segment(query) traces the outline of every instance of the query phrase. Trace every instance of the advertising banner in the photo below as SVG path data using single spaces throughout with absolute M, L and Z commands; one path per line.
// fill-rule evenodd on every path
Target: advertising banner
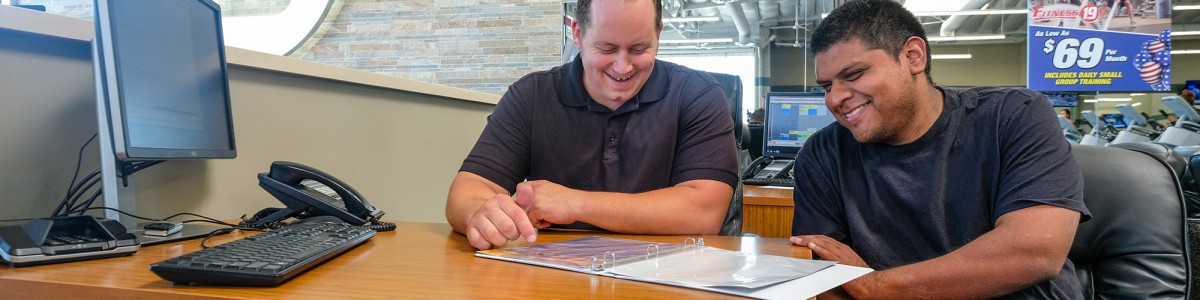
M 1171 46 L 1170 31 L 1170 18 L 1160 19 L 1155 17 L 1153 13 L 1141 11 L 1131 0 L 1095 1 L 1052 3 L 1053 1 L 1031 0 L 1028 31 L 1028 62 L 1027 87 L 1039 91 L 1166 91 L 1170 89 Z

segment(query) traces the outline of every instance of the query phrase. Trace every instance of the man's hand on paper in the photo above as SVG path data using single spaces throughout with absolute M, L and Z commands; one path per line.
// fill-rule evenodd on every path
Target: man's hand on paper
M 789 240 L 795 245 L 808 247 L 821 259 L 835 261 L 841 264 L 866 268 L 870 268 L 860 256 L 852 249 L 848 246 L 836 240 L 823 235 L 803 235 L 790 237 Z M 834 299 L 852 299 L 855 298 L 847 292 L 847 288 L 861 291 L 865 289 L 866 282 L 867 278 L 873 278 L 879 274 L 874 272 L 850 281 L 839 287 L 821 294 L 817 297 L 819 300 Z
M 526 211 L 529 219 L 535 227 L 540 229 L 548 227 L 552 224 L 570 224 L 576 222 L 579 214 L 578 209 L 572 199 L 578 199 L 571 194 L 579 191 L 545 180 L 523 182 L 517 185 L 515 197 L 515 202 Z
M 848 246 L 838 241 L 823 235 L 803 235 L 791 237 L 789 240 L 795 245 L 808 247 L 822 259 L 827 260 L 836 261 L 844 265 L 857 266 L 859 267 L 870 268 L 860 256 L 852 249 Z
M 529 242 L 535 242 L 537 232 L 527 216 L 525 210 L 520 206 L 508 195 L 496 194 L 479 207 L 470 218 L 468 222 L 468 227 L 465 234 L 472 246 L 481 249 L 489 249 L 504 246 L 507 242 L 523 237 Z

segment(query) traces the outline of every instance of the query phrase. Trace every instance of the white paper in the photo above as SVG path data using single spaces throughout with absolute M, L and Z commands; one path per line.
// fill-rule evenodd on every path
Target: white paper
M 705 247 L 698 249 L 689 249 L 656 258 L 616 266 L 608 271 L 618 275 L 639 278 L 649 281 L 668 281 L 691 286 L 758 288 L 806 276 L 835 264 L 831 261 L 811 260 L 760 254 L 739 252 L 710 247 Z

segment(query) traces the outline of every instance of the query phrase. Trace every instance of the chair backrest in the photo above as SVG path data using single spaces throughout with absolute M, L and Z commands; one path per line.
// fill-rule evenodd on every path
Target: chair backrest
M 739 146 L 744 143 L 743 133 L 741 129 L 746 125 L 743 121 L 742 92 L 742 82 L 739 76 L 735 75 L 710 72 L 706 72 L 710 75 L 720 84 L 727 99 L 727 105 L 734 123 L 734 133 L 736 142 Z
M 1189 297 L 1189 265 L 1185 241 L 1186 231 L 1182 194 L 1176 173 L 1165 159 L 1139 148 L 1154 149 L 1149 146 L 1124 146 L 1135 150 L 1072 144 L 1072 151 L 1080 166 L 1084 181 L 1084 201 L 1093 218 L 1079 226 L 1068 258 L 1074 263 L 1082 285 L 1085 299 L 1185 299 Z
M 743 218 L 743 197 L 742 195 L 743 189 L 739 179 L 739 184 L 736 184 L 732 198 L 725 218 L 723 221 L 719 234 L 725 236 L 734 236 L 741 235 Z
M 751 160 L 756 159 L 762 155 L 764 144 L 764 124 L 748 124 L 749 132 L 749 136 L 748 148 Z
M 1189 191 L 1193 192 L 1193 197 L 1189 197 L 1186 207 L 1188 213 L 1191 218 L 1200 218 L 1200 197 L 1196 197 L 1196 193 L 1200 193 L 1200 154 L 1196 154 L 1189 157 L 1188 162 L 1189 178 L 1186 180 L 1180 180 L 1185 182 L 1185 192 Z
M 706 72 L 710 75 L 721 85 L 727 100 L 727 104 L 733 120 L 734 126 L 733 130 L 736 144 L 738 145 L 739 149 L 748 142 L 744 133 L 745 126 L 743 121 L 742 102 L 742 83 L 739 76 L 735 75 L 710 72 Z M 734 193 L 720 231 L 719 235 L 741 235 L 742 213 L 742 190 L 740 182 L 735 187 Z

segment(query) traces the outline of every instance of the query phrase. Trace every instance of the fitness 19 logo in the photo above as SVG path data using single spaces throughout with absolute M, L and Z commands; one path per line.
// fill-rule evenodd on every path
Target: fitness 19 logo
M 1100 15 L 1098 7 L 1092 3 L 1089 2 L 1082 6 L 1067 4 L 1058 4 L 1039 6 L 1033 7 L 1032 16 L 1034 21 L 1046 21 L 1058 19 L 1061 20 L 1073 20 L 1078 18 L 1087 23 L 1093 23 L 1099 20 Z

